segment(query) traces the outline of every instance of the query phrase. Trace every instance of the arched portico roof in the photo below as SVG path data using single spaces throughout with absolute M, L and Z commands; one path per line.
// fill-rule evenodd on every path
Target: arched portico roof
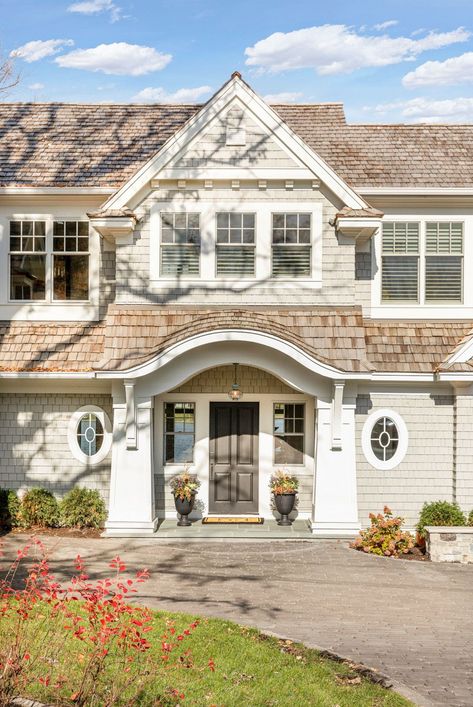
M 280 308 L 244 309 L 216 308 L 210 309 L 183 308 L 164 306 L 137 310 L 132 313 L 129 308 L 111 310 L 107 323 L 103 358 L 98 368 L 103 371 L 130 371 L 149 367 L 152 362 L 186 341 L 192 341 L 196 346 L 202 343 L 204 334 L 206 342 L 231 340 L 258 343 L 264 340 L 268 346 L 277 349 L 284 345 L 289 355 L 297 353 L 314 362 L 318 362 L 327 372 L 359 372 L 372 370 L 366 358 L 365 341 L 362 317 L 357 307 L 334 311 L 327 308 L 301 308 L 297 310 Z

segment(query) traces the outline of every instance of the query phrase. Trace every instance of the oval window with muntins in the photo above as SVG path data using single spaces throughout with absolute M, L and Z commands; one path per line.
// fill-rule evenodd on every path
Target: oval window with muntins
M 407 452 L 408 442 L 408 432 L 404 421 L 400 415 L 392 410 L 379 410 L 370 414 L 364 425 L 362 435 L 362 448 L 368 462 L 374 467 L 381 470 L 389 470 L 395 468 L 402 460 Z
M 71 416 L 68 429 L 68 441 L 72 455 L 80 462 L 87 465 L 96 465 L 103 461 L 110 451 L 112 442 L 112 429 L 109 417 L 103 409 L 95 405 L 86 405 L 75 411 Z

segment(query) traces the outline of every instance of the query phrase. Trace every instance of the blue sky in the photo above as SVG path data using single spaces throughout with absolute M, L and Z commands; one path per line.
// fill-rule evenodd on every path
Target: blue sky
M 205 100 L 237 69 L 259 94 L 275 102 L 344 102 L 348 119 L 354 122 L 473 122 L 473 5 L 471 0 L 336 0 L 322 2 L 316 0 L 39 0 L 0 0 L 0 43 L 4 56 L 11 54 L 22 81 L 4 100 L 64 101 L 77 102 L 192 102 Z

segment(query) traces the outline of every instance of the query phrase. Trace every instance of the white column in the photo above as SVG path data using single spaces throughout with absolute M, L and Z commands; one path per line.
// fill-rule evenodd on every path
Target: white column
M 355 432 L 355 404 L 350 402 L 341 402 L 335 399 L 333 403 L 317 399 L 316 462 L 314 500 L 311 528 L 313 533 L 322 537 L 343 537 L 356 535 L 360 528 L 357 503 Z M 334 444 L 334 429 L 341 432 L 339 440 Z M 333 421 L 333 415 L 338 413 L 341 419 Z M 334 393 L 338 394 L 339 390 L 335 389 Z
M 109 513 L 106 525 L 106 536 L 114 536 L 150 535 L 156 531 L 157 519 L 155 513 L 153 444 L 153 411 L 154 397 L 143 398 L 137 397 L 135 401 L 136 409 L 136 433 L 135 446 L 130 447 L 127 438 L 127 402 L 114 403 L 113 443 Z M 131 402 L 128 398 L 128 409 Z

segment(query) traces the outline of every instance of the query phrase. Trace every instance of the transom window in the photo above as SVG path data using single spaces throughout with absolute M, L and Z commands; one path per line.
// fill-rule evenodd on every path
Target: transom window
M 249 213 L 222 212 L 216 214 L 217 228 L 217 244 L 216 248 L 217 270 L 217 275 L 247 276 L 254 276 L 255 272 L 255 214 Z
M 196 213 L 161 213 L 161 254 L 160 271 L 162 276 L 177 275 L 199 275 L 200 269 L 200 215 Z
M 191 463 L 193 460 L 193 453 L 195 438 L 195 407 L 194 403 L 182 402 L 164 404 L 164 459 L 165 463 Z
M 311 273 L 311 213 L 273 213 L 272 218 L 272 275 L 276 277 L 284 276 L 297 277 L 310 277 Z
M 382 302 L 418 302 L 422 303 L 439 302 L 461 302 L 463 294 L 463 224 L 459 222 L 426 222 L 425 227 L 425 237 L 421 238 L 421 228 L 419 223 L 411 222 L 388 222 L 383 224 L 382 243 Z
M 87 221 L 56 221 L 52 222 L 31 220 L 11 220 L 10 225 L 10 296 L 12 300 L 78 300 L 83 301 L 88 299 L 89 293 L 89 225 Z
M 273 411 L 274 453 L 274 464 L 299 465 L 304 463 L 305 404 L 282 403 L 275 403 Z

